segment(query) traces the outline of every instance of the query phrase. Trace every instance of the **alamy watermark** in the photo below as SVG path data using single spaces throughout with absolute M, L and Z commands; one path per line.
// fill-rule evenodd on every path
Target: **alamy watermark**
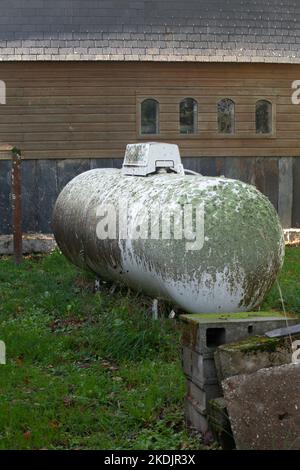
M 125 198 L 118 201 L 117 205 L 111 204 L 104 204 L 97 207 L 96 216 L 100 219 L 97 224 L 96 230 L 97 238 L 103 240 L 107 239 L 132 240 L 144 239 L 159 240 L 186 240 L 185 247 L 187 251 L 194 250 L 201 250 L 204 244 L 204 203 L 196 204 L 173 204 L 169 207 L 162 207 L 157 204 L 153 204 L 149 210 L 143 206 L 134 205 L 129 208 Z
M 300 364 L 300 340 L 295 340 L 294 342 L 293 340 L 292 347 L 293 352 L 292 357 L 292 363 L 296 364 Z
M 6 85 L 4 81 L 0 80 L 0 104 L 1 104 L 5 105 L 6 103 Z
M 0 341 L 0 365 L 5 365 L 6 363 L 6 346 L 4 342 L 5 341 Z
M 299 105 L 300 103 L 300 80 L 294 80 L 292 83 L 292 89 L 294 90 L 291 97 L 292 104 L 297 105 Z

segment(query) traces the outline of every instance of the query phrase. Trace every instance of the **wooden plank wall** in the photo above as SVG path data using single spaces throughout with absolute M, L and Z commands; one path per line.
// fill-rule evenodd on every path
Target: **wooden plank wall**
M 46 63 L 0 63 L 0 79 L 5 81 L 7 86 L 7 105 L 0 105 L 0 142 L 9 142 L 22 148 L 24 157 L 28 159 L 93 158 L 122 158 L 126 143 L 150 139 L 139 136 L 137 124 L 137 103 L 144 97 L 152 96 L 160 101 L 160 122 L 161 134 L 154 139 L 178 143 L 183 157 L 233 157 L 300 156 L 300 105 L 291 104 L 292 82 L 300 78 L 300 65 L 260 64 L 126 63 Z M 179 101 L 186 96 L 197 98 L 199 105 L 199 135 L 183 136 L 179 134 L 178 111 Z M 270 99 L 274 104 L 276 134 L 270 137 L 255 135 L 255 101 L 262 98 Z M 217 133 L 216 102 L 226 96 L 236 102 L 236 134 L 225 138 Z
M 59 190 L 75 175 L 90 168 L 120 166 L 127 143 L 148 140 L 166 141 L 178 144 L 186 167 L 210 176 L 221 175 L 240 179 L 255 185 L 268 196 L 278 211 L 285 226 L 300 227 L 300 106 L 291 103 L 292 82 L 300 78 L 300 65 L 244 64 L 140 63 L 0 63 L 0 80 L 5 80 L 7 87 L 7 105 L 0 105 L 0 142 L 8 142 L 21 148 L 23 155 L 23 208 L 24 230 L 49 232 L 52 209 Z M 152 96 L 160 101 L 160 135 L 155 137 L 140 136 L 138 122 L 139 108 L 138 104 L 143 98 Z M 185 97 L 193 97 L 198 100 L 199 111 L 198 115 L 199 133 L 195 136 L 184 136 L 179 134 L 178 102 Z M 0 163 L 0 233 L 11 233 L 10 191 L 9 183 L 10 163 L 6 157 Z M 220 136 L 217 132 L 216 104 L 220 98 L 232 98 L 236 104 L 236 135 Z M 272 136 L 255 136 L 255 101 L 264 98 L 271 100 L 274 104 L 275 132 Z

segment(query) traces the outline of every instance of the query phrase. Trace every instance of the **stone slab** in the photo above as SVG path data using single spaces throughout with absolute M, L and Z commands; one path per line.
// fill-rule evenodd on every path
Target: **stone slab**
M 289 364 L 260 370 L 248 375 L 240 375 L 228 378 L 222 382 L 225 401 L 237 449 L 242 450 L 300 450 L 300 364 Z
M 55 241 L 53 235 L 49 234 L 23 234 L 23 254 L 48 253 L 54 250 L 57 246 Z M 8 256 L 13 254 L 13 239 L 12 235 L 0 235 L 0 255 Z
M 292 349 L 290 337 L 278 338 L 270 338 L 264 336 L 260 337 L 254 337 L 238 342 L 227 344 L 219 347 L 215 353 L 215 362 L 218 378 L 220 382 L 229 377 L 241 374 L 250 374 L 260 369 L 286 364 L 291 362 L 292 358 Z M 300 340 L 300 335 L 294 335 L 293 340 Z
M 205 384 L 214 383 L 217 381 L 217 374 L 216 370 L 214 357 L 205 357 L 187 347 L 182 347 L 182 365 L 184 373 L 189 379 L 193 380 L 201 386 L 204 386 Z

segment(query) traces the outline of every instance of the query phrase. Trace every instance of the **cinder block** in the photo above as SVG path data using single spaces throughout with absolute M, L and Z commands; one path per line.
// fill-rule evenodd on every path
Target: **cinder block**
M 223 450 L 231 450 L 235 448 L 235 444 L 227 411 L 225 401 L 223 397 L 219 397 L 209 401 L 207 409 L 207 418 L 209 429 L 211 430 L 214 440 L 219 443 Z
M 217 378 L 217 374 L 213 355 L 210 357 L 205 357 L 187 347 L 182 347 L 182 364 L 185 375 L 191 379 L 196 379 L 194 380 L 203 385 L 207 383 L 212 383 L 216 382 Z
M 208 431 L 208 424 L 206 416 L 202 413 L 197 405 L 198 404 L 189 397 L 186 397 L 184 406 L 186 423 L 189 427 L 193 428 L 198 431 L 205 433 Z
M 299 321 L 296 317 L 292 317 L 287 320 L 283 315 L 272 312 L 244 312 L 246 313 L 226 314 L 199 314 L 181 315 L 181 319 L 183 323 L 182 345 L 204 355 L 210 355 L 221 345 L 241 340 L 256 335 L 262 335 L 268 331 L 286 326 L 286 323 L 293 325 Z
M 187 392 L 185 408 L 186 420 L 195 428 L 203 432 L 208 430 L 206 415 L 209 401 L 222 396 L 221 380 L 229 375 L 233 375 L 234 368 L 238 372 L 247 366 L 250 370 L 256 370 L 259 365 L 266 364 L 268 354 L 258 357 L 247 365 L 242 354 L 238 357 L 236 352 L 236 362 L 228 360 L 228 349 L 224 346 L 229 343 L 245 340 L 249 343 L 255 335 L 261 335 L 268 331 L 289 325 L 297 324 L 298 318 L 286 318 L 280 314 L 276 315 L 272 312 L 250 312 L 250 313 L 207 315 L 182 315 L 183 326 L 182 345 L 182 363 L 184 372 L 187 378 Z M 220 351 L 220 360 L 217 352 L 216 356 L 219 370 L 217 374 L 214 354 L 218 347 Z M 277 358 L 281 357 L 280 353 Z
M 196 402 L 199 409 L 202 413 L 206 413 L 208 403 L 211 399 L 216 398 L 222 395 L 222 389 L 219 383 L 217 382 L 213 384 L 209 384 L 205 385 L 205 388 L 200 388 L 199 384 L 196 384 L 190 380 L 187 380 L 187 397 L 189 397 Z

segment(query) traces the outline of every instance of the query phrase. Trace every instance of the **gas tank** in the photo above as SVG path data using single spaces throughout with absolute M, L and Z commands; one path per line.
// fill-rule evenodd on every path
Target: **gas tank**
M 237 180 L 184 174 L 180 163 L 166 157 L 160 159 L 161 164 L 148 174 L 144 166 L 142 176 L 133 164 L 136 158 L 132 149 L 127 161 L 128 167 L 126 171 L 126 158 L 123 170 L 111 169 L 97 169 L 86 172 L 73 179 L 61 192 L 54 208 L 53 223 L 54 234 L 59 247 L 68 259 L 79 267 L 91 270 L 101 278 L 128 285 L 132 288 L 158 298 L 164 299 L 188 312 L 196 313 L 238 312 L 251 310 L 260 304 L 274 282 L 282 265 L 284 257 L 284 242 L 283 233 L 276 211 L 268 199 L 254 187 Z

